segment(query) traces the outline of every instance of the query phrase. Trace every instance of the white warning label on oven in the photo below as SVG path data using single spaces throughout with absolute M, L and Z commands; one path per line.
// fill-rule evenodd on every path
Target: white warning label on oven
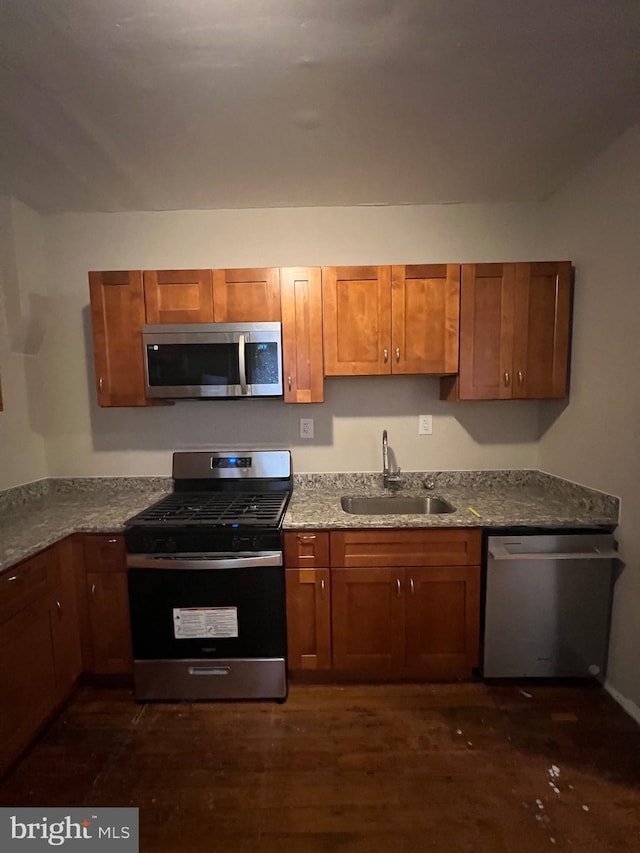
M 195 607 L 193 608 L 173 608 L 174 635 L 176 639 L 211 638 L 229 638 L 238 637 L 237 607 L 221 607 L 217 608 Z

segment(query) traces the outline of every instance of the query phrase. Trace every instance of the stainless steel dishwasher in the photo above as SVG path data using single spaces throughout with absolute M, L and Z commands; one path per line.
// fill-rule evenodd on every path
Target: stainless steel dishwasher
M 606 670 L 614 565 L 617 554 L 615 539 L 609 534 L 578 534 L 494 536 L 488 537 L 484 631 L 483 676 L 490 678 L 525 677 L 594 677 L 602 681 Z

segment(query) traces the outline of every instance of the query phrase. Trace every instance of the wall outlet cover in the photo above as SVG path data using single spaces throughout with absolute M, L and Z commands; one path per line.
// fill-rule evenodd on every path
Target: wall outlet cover
M 418 434 L 423 435 L 432 435 L 432 415 L 419 415 Z

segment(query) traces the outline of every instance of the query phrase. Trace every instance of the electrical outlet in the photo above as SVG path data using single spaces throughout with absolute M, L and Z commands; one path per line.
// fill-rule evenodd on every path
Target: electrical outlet
M 314 420 L 311 418 L 300 418 L 300 437 L 304 439 L 314 439 Z
M 432 415 L 419 415 L 418 434 L 423 435 L 432 435 Z

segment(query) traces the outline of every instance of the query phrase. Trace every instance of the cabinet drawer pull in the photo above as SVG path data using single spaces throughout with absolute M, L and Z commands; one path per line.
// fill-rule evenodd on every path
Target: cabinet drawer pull
M 116 544 L 117 540 L 118 539 L 113 538 L 109 538 L 108 540 L 108 544 Z
M 395 352 L 396 358 L 396 362 L 399 363 L 400 361 L 400 348 L 398 347 L 396 347 Z
M 315 541 L 318 537 L 314 534 L 303 534 L 298 536 L 299 541 Z
M 399 578 L 396 578 L 397 596 L 400 597 L 401 593 L 401 582 Z
M 510 383 L 510 376 L 509 372 L 504 371 L 504 387 L 508 387 Z
M 523 373 L 522 371 L 518 371 L 518 379 L 519 385 L 522 385 L 524 380 Z
M 8 577 L 8 581 L 11 582 L 15 581 L 19 579 L 19 577 L 18 575 L 15 575 Z
M 415 590 L 414 587 L 414 581 L 411 577 L 409 582 L 410 584 L 410 591 L 411 595 L 414 595 Z
M 385 348 L 383 350 L 383 359 L 385 364 L 388 363 L 388 350 L 389 349 Z

